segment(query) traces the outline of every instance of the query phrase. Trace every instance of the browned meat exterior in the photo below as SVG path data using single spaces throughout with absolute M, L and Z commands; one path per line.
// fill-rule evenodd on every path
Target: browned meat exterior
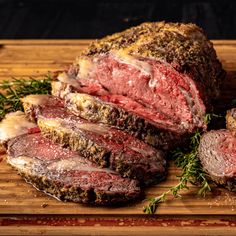
M 155 149 L 125 132 L 109 126 L 90 122 L 69 113 L 65 108 L 53 106 L 55 97 L 48 96 L 47 103 L 45 98 L 43 105 L 39 109 L 41 99 L 41 95 L 30 95 L 22 100 L 27 103 L 28 111 L 32 112 L 38 120 L 38 125 L 43 135 L 53 141 L 78 152 L 85 157 L 103 167 L 108 167 L 120 173 L 123 177 L 127 177 L 137 179 L 146 185 L 159 182 L 165 178 L 166 174 L 166 162 L 164 158 L 164 153 Z M 33 105 L 30 107 L 31 100 Z
M 236 136 L 236 108 L 234 108 L 232 109 L 227 111 L 226 118 L 226 125 L 227 129 L 231 131 L 234 136 Z
M 116 104 L 106 100 L 107 96 L 99 96 L 95 97 L 88 94 L 76 92 L 76 88 L 74 86 L 58 81 L 52 81 L 52 94 L 60 98 L 64 99 L 65 105 L 68 110 L 72 113 L 85 119 L 93 122 L 97 122 L 106 124 L 114 126 L 127 132 L 148 144 L 153 146 L 158 149 L 162 149 L 167 150 L 176 146 L 184 141 L 187 137 L 179 134 L 175 132 L 171 132 L 165 128 L 165 125 L 163 125 L 162 129 L 158 128 L 149 121 L 143 117 L 136 114 L 137 112 L 137 106 L 131 106 L 126 109 L 127 105 L 129 105 L 128 99 L 126 97 L 127 103 Z M 160 123 L 159 127 L 162 125 Z
M 106 96 L 110 102 L 116 104 L 127 103 L 127 97 L 131 102 L 125 107 L 128 111 L 132 110 L 132 104 L 136 104 L 136 109 L 137 113 L 160 128 L 164 126 L 168 129 L 182 134 L 192 132 L 198 128 L 205 128 L 204 117 L 208 103 L 208 99 L 215 98 L 219 92 L 219 85 L 225 74 L 213 48 L 212 43 L 208 41 L 202 30 L 195 25 L 191 24 L 186 24 L 158 22 L 156 23 L 145 23 L 141 25 L 104 38 L 93 43 L 80 55 L 72 67 L 65 73 L 60 74 L 58 77 L 59 81 L 65 82 L 77 87 L 82 92 L 93 95 Z
M 7 160 L 9 164 L 13 166 L 27 181 L 40 190 L 45 192 L 61 200 L 102 205 L 118 204 L 133 201 L 140 197 L 140 188 L 137 181 L 126 178 L 123 178 L 115 172 L 108 169 L 102 169 L 98 167 L 82 157 L 77 153 L 63 148 L 59 145 L 53 143 L 42 137 L 40 133 L 35 134 L 28 134 L 19 136 L 10 140 L 8 144 L 8 156 Z
M 217 183 L 224 186 L 230 190 L 236 192 L 236 138 L 232 135 L 230 131 L 221 129 L 223 130 L 216 130 L 205 133 L 202 137 L 200 142 L 199 149 L 199 157 L 204 168 L 209 174 L 212 179 Z

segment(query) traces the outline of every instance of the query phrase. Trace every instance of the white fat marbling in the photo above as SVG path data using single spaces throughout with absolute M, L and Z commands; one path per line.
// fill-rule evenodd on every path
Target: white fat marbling
M 139 60 L 134 57 L 127 54 L 119 51 L 116 51 L 111 53 L 113 57 L 114 58 L 118 61 L 122 63 L 124 63 L 132 66 L 138 69 L 143 73 L 148 75 L 152 77 L 152 68 L 150 64 L 144 61 Z
M 24 113 L 20 111 L 16 111 L 18 112 L 15 112 L 7 114 L 0 124 L 0 143 L 3 143 L 7 141 L 12 138 L 13 138 L 22 134 L 28 133 L 28 130 L 31 128 L 37 127 L 36 124 L 33 123 L 28 121 Z
M 43 94 L 40 94 L 36 95 L 29 95 L 21 99 L 23 101 L 21 102 L 28 103 L 29 103 L 36 106 L 40 105 L 44 105 L 48 103 L 48 99 L 49 95 Z

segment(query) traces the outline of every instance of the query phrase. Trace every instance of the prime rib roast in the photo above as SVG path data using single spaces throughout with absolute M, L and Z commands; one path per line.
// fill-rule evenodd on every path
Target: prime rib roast
M 197 129 L 204 129 L 206 126 L 204 119 L 206 111 L 210 106 L 211 99 L 215 98 L 219 93 L 219 86 L 223 78 L 225 73 L 217 57 L 211 42 L 206 37 L 201 29 L 193 24 L 188 24 L 158 22 L 154 23 L 145 23 L 140 25 L 93 42 L 86 50 L 81 53 L 72 66 L 66 71 L 58 75 L 58 80 L 74 87 L 77 92 L 89 94 L 97 97 L 105 102 L 109 102 L 117 108 L 121 108 L 130 113 L 142 118 L 137 122 L 136 127 L 132 125 L 135 118 L 131 118 L 119 109 L 116 116 L 118 127 L 129 131 L 131 126 L 138 132 L 139 126 L 143 126 L 143 119 L 158 128 L 173 132 L 176 135 L 190 133 Z M 87 115 L 80 113 L 80 105 L 77 109 L 74 105 L 73 109 L 76 114 L 82 114 L 84 118 L 89 117 L 90 108 L 82 111 L 87 113 Z M 109 123 L 109 118 L 99 118 L 95 117 L 94 119 L 100 122 Z M 64 90 L 62 85 L 57 85 L 57 88 L 61 87 L 63 91 L 55 94 L 63 95 Z
M 227 188 L 232 191 L 236 191 L 236 139 L 233 135 L 229 130 L 221 129 L 223 130 L 213 130 L 206 133 L 202 136 L 199 147 L 198 154 L 200 160 L 205 171 L 209 173 L 210 177 L 218 184 L 223 185 Z
M 140 197 L 140 186 L 156 183 L 165 178 L 166 172 L 166 165 L 165 154 L 172 148 L 181 143 L 196 130 L 206 130 L 205 117 L 206 111 L 211 108 L 211 102 L 219 95 L 219 88 L 225 74 L 215 52 L 212 44 L 206 37 L 202 30 L 194 24 L 188 24 L 157 22 L 143 24 L 93 42 L 86 50 L 82 52 L 68 70 L 58 73 L 52 84 L 52 95 L 28 96 L 22 100 L 25 112 L 32 127 L 26 126 L 22 133 L 13 135 L 3 135 L 5 144 L 7 144 L 8 162 L 20 172 L 28 181 L 38 188 L 60 199 L 99 204 L 123 203 Z M 233 159 L 231 154 L 221 155 L 226 146 L 219 149 L 220 142 L 224 142 L 223 136 L 232 137 L 228 131 L 209 132 L 203 136 L 199 150 L 199 156 L 205 168 L 219 183 L 223 183 L 233 189 L 233 168 L 230 164 Z M 213 146 L 219 153 L 215 159 L 208 152 Z M 212 136 L 216 144 L 210 146 Z M 6 134 L 8 129 L 2 129 Z M 228 173 L 222 177 L 221 173 Z M 37 122 L 37 126 L 31 122 Z
M 25 134 L 11 139 L 8 143 L 8 156 L 7 160 L 9 164 L 15 168 L 26 180 L 37 188 L 61 200 L 95 204 L 99 205 L 118 204 L 127 202 L 139 198 L 141 193 L 138 181 L 127 178 L 123 178 L 118 174 L 110 169 L 98 167 L 85 158 L 80 156 L 77 152 L 71 151 L 60 146 L 43 137 L 40 132 L 34 134 Z
M 164 152 L 160 150 L 157 150 L 141 141 L 133 136 L 121 130 L 103 124 L 91 122 L 69 113 L 65 108 L 59 106 L 55 107 L 54 104 L 61 104 L 59 99 L 50 95 L 29 95 L 23 99 L 23 105 L 26 113 L 31 119 L 36 120 L 43 135 L 47 138 L 65 147 L 68 147 L 72 150 L 77 151 L 86 158 L 102 167 L 109 167 L 118 172 L 124 177 L 130 177 L 138 180 L 146 185 L 159 182 L 164 179 L 166 172 L 166 162 L 164 158 Z

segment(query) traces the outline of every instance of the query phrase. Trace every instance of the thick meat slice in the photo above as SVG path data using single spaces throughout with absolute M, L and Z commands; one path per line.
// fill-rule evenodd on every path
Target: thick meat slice
M 230 131 L 221 129 L 223 130 L 212 131 L 205 133 L 201 139 L 199 147 L 199 157 L 204 168 L 208 172 L 210 176 L 215 182 L 224 186 L 232 191 L 236 191 L 236 138 L 232 135 Z
M 231 131 L 234 136 L 236 136 L 236 108 L 234 108 L 232 109 L 227 111 L 226 118 L 226 125 L 227 129 Z
M 104 205 L 120 203 L 125 203 L 140 197 L 140 189 L 137 181 L 122 177 L 116 173 L 108 169 L 102 169 L 98 167 L 82 157 L 77 153 L 63 148 L 59 145 L 53 143 L 42 137 L 40 133 L 35 134 L 28 134 L 19 136 L 10 140 L 8 144 L 8 156 L 7 161 L 12 166 L 30 183 L 37 188 L 55 197 L 60 200 Z
M 166 129 L 165 124 L 162 123 L 164 117 L 160 117 L 158 122 L 158 129 L 151 120 L 147 120 L 147 116 L 143 117 L 142 113 L 148 114 L 146 110 L 139 104 L 124 96 L 101 96 L 97 97 L 83 93 L 75 92 L 78 90 L 74 86 L 58 81 L 52 81 L 52 94 L 60 98 L 64 99 L 65 105 L 72 113 L 93 122 L 98 122 L 118 127 L 120 129 L 124 130 L 134 136 L 148 144 L 158 148 L 167 150 L 177 145 L 184 140 L 184 137 L 174 131 L 175 129 L 174 124 L 172 127 L 173 133 Z M 149 115 L 153 114 L 150 110 Z M 169 127 L 170 129 L 171 123 Z
M 41 96 L 42 95 L 35 95 L 33 100 L 32 95 L 22 100 L 27 103 L 27 107 L 29 108 L 31 99 L 32 99 L 32 108 L 27 110 L 34 113 L 38 112 L 36 116 L 38 120 L 38 125 L 43 135 L 53 141 L 78 152 L 85 157 L 101 166 L 106 166 L 120 173 L 125 177 L 135 178 L 147 185 L 151 183 L 155 183 L 160 181 L 165 177 L 166 171 L 166 162 L 164 158 L 164 153 L 155 149 L 125 132 L 103 124 L 96 124 L 85 120 L 71 114 L 64 108 L 51 106 L 56 98 L 48 95 L 48 101 L 40 108 L 34 109 L 36 108 L 35 103 L 37 96 L 40 102 Z M 39 101 L 37 105 L 41 106 Z
M 175 24 L 161 22 L 157 23 L 146 23 L 138 26 L 94 42 L 81 54 L 70 69 L 65 73 L 59 75 L 58 79 L 62 81 L 78 87 L 82 92 L 95 95 L 112 96 L 122 96 L 127 97 L 141 106 L 143 110 L 141 115 L 147 119 L 152 121 L 158 127 L 161 122 L 168 129 L 181 133 L 192 132 L 199 128 L 205 128 L 204 117 L 206 110 L 206 106 L 209 102 L 207 98 L 214 98 L 219 92 L 219 85 L 224 75 L 220 62 L 218 61 L 212 45 L 207 39 L 200 28 L 192 24 Z

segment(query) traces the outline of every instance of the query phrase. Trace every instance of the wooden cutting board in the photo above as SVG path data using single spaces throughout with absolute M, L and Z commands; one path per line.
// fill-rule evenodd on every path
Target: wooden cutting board
M 171 199 L 159 206 L 155 216 L 149 217 L 142 212 L 145 201 L 122 207 L 94 207 L 78 204 L 61 202 L 38 191 L 22 179 L 11 167 L 7 165 L 2 154 L 0 161 L 0 235 L 29 234 L 39 234 L 64 235 L 69 229 L 72 234 L 95 234 L 100 232 L 107 235 L 123 235 L 127 233 L 139 235 L 146 233 L 153 235 L 157 232 L 165 232 L 171 235 L 190 234 L 197 235 L 206 234 L 221 234 L 236 235 L 236 194 L 221 188 L 216 188 L 204 198 L 196 196 L 197 188 L 193 186 L 189 191 L 183 192 L 182 197 L 177 199 Z M 0 40 L 0 82 L 6 79 L 17 78 L 41 77 L 49 72 L 66 68 L 83 49 L 89 44 L 90 40 L 10 40 Z M 222 97 L 217 107 L 226 109 L 236 95 L 236 41 L 222 41 L 213 41 L 218 55 L 228 73 L 227 78 L 222 88 Z M 170 162 L 169 173 L 166 181 L 156 186 L 146 189 L 146 197 L 157 196 L 177 183 L 176 176 L 180 171 Z

